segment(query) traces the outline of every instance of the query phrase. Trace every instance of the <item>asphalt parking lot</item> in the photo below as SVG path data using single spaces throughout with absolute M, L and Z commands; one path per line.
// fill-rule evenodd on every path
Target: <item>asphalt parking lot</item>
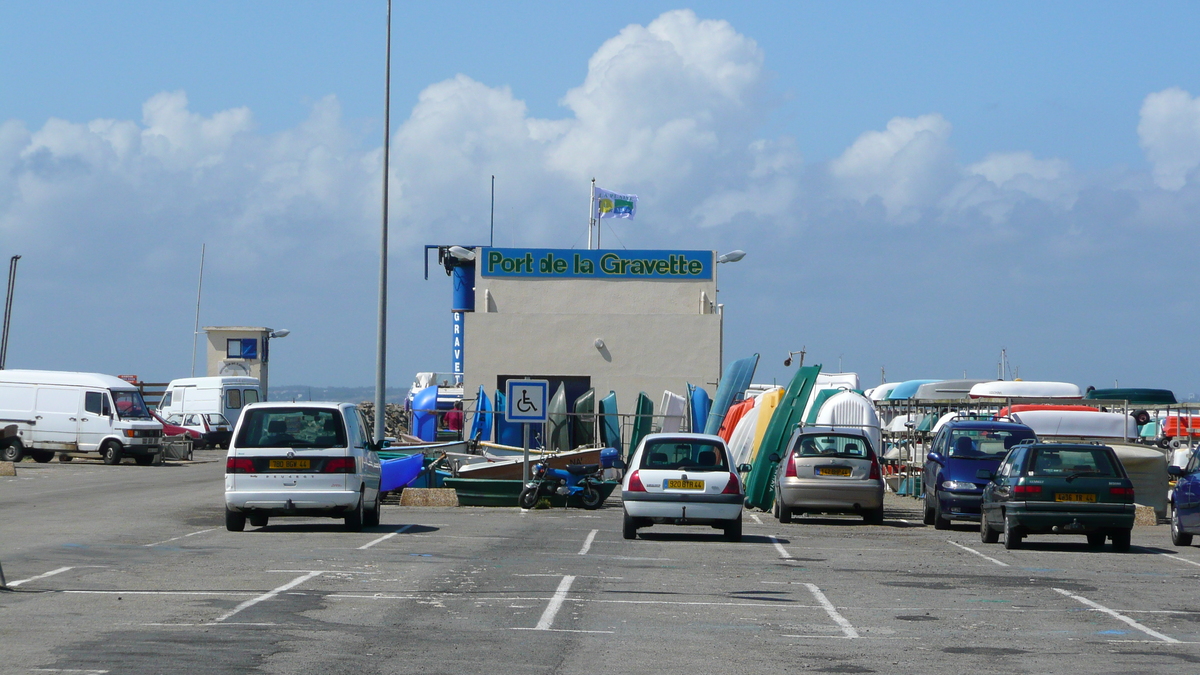
M 1200 548 L 1173 548 L 1165 526 L 1134 528 L 1133 552 L 1090 551 L 1082 537 L 1030 537 L 1019 551 L 980 543 L 976 528 L 964 525 L 946 533 L 921 525 L 917 501 L 889 496 L 884 526 L 867 526 L 853 518 L 803 518 L 783 526 L 766 514 L 747 515 L 742 543 L 723 542 L 719 530 L 657 526 L 623 541 L 618 495 L 599 511 L 384 507 L 382 525 L 355 534 L 342 531 L 339 521 L 294 518 L 232 534 L 222 527 L 223 452 L 204 451 L 195 462 L 146 467 L 81 462 L 19 465 L 17 478 L 0 478 L 0 562 L 13 591 L 0 593 L 0 673 L 475 673 L 708 672 L 1137 673 L 1188 672 L 1200 667 Z

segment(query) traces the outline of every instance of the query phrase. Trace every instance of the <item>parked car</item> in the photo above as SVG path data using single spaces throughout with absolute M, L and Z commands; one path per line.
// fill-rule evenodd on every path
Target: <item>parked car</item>
M 269 518 L 297 516 L 342 518 L 347 530 L 360 531 L 364 525 L 378 525 L 380 516 L 381 463 L 364 420 L 353 403 L 258 403 L 247 406 L 240 418 L 227 455 L 225 490 L 226 526 L 229 531 L 243 531 L 247 522 L 256 527 L 266 526 Z
M 661 433 L 646 435 L 631 458 L 622 485 L 623 510 L 623 538 L 635 539 L 638 530 L 655 524 L 700 525 L 723 529 L 725 537 L 731 541 L 741 541 L 744 488 L 737 472 L 749 470 L 749 466 L 736 467 L 731 465 L 730 454 L 724 440 L 720 436 L 689 433 Z
M 185 436 L 198 446 L 202 441 L 202 435 L 200 432 L 169 422 L 156 413 L 154 410 L 150 410 L 151 416 L 163 426 L 163 437 Z
M 856 513 L 869 523 L 878 524 L 883 522 L 884 483 L 878 458 L 872 443 L 870 430 L 840 427 L 801 427 L 794 432 L 776 478 L 774 514 L 781 523 L 790 523 L 793 516 L 803 513 Z
M 70 452 L 99 452 L 105 464 L 118 464 L 126 456 L 132 456 L 138 465 L 151 465 L 161 450 L 162 426 L 150 414 L 137 387 L 113 376 L 96 373 L 26 370 L 0 370 L 0 419 L 17 427 L 17 435 L 0 441 L 0 461 L 19 461 L 27 453 L 39 462 L 49 462 L 57 451 L 61 461 L 71 461 Z
M 934 439 L 924 465 L 922 480 L 924 495 L 924 523 L 940 530 L 949 528 L 952 520 L 978 521 L 980 517 L 980 505 L 983 491 L 989 481 L 976 478 L 980 470 L 995 472 L 1007 452 L 1014 446 L 1022 442 L 1033 442 L 1037 440 L 1032 429 L 1022 424 L 992 421 L 952 420 L 945 424 Z
M 167 418 L 169 423 L 182 427 L 199 434 L 200 438 L 198 448 L 214 448 L 221 447 L 228 448 L 232 435 L 232 426 L 224 416 L 218 413 L 174 413 Z
M 1011 449 L 995 472 L 979 470 L 979 479 L 991 479 L 983 493 L 980 535 L 983 543 L 996 543 L 1003 534 L 1006 549 L 1017 548 L 1024 537 L 1031 534 L 1085 534 L 1090 546 L 1098 548 L 1109 538 L 1115 551 L 1128 552 L 1135 511 L 1133 485 L 1113 448 L 1097 444 L 1062 444 L 1034 443 L 1018 445 Z
M 1200 534 L 1200 454 L 1193 450 L 1187 462 L 1182 466 L 1168 466 L 1168 473 L 1177 479 L 1171 497 L 1171 540 L 1175 546 L 1191 546 L 1194 535 Z

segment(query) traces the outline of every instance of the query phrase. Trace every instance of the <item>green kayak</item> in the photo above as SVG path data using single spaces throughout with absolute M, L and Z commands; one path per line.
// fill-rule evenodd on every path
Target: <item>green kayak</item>
M 770 460 L 773 454 L 780 458 L 785 453 L 787 444 L 795 428 L 802 420 L 803 412 L 810 397 L 821 365 L 799 368 L 771 417 L 747 480 L 746 489 L 746 506 L 767 511 L 772 508 L 774 496 L 774 481 L 777 462 Z

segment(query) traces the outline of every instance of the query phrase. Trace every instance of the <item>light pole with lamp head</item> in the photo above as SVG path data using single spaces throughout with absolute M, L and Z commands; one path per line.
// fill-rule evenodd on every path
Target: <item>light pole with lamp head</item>
M 269 375 L 269 343 L 272 338 L 283 338 L 290 334 L 290 330 L 286 329 L 279 329 L 268 332 L 263 341 L 263 355 L 262 362 L 263 366 L 261 374 L 261 385 L 263 393 L 262 401 L 267 401 L 269 397 L 268 381 Z
M 717 302 L 717 309 L 720 323 L 719 330 L 719 356 L 718 379 L 722 376 L 724 370 L 723 367 L 723 305 Z M 717 256 L 716 263 L 720 264 L 737 262 L 741 260 L 745 257 L 746 253 L 739 249 Z M 719 288 L 716 282 L 716 274 L 714 269 L 714 294 L 719 297 Z
M 798 354 L 800 355 L 800 359 L 798 367 L 803 367 L 804 358 L 806 353 L 804 346 L 800 351 L 789 351 L 788 354 L 783 363 L 784 367 L 790 366 L 792 362 L 792 356 Z

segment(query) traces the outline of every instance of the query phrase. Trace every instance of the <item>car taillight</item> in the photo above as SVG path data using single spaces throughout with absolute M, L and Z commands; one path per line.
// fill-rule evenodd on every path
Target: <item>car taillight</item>
M 870 469 L 868 479 L 871 480 L 877 480 L 881 478 L 881 472 L 879 462 L 873 459 Z
M 254 473 L 255 469 L 252 460 L 245 458 L 227 457 L 226 473 Z
M 735 473 L 731 472 L 727 483 L 721 494 L 739 494 L 741 493 L 739 476 Z
M 640 479 L 639 471 L 635 470 L 630 474 L 627 491 L 636 492 L 647 492 Z
M 1040 494 L 1042 491 L 1042 486 L 1038 485 L 1018 485 L 1013 488 L 1013 494 Z
M 797 477 L 797 473 L 795 463 L 795 455 L 789 455 L 785 460 L 786 465 L 785 470 L 785 477 L 789 477 L 793 478 Z
M 356 473 L 356 462 L 354 457 L 344 457 L 342 458 L 333 458 L 326 461 L 322 469 L 324 473 Z
M 1134 497 L 1134 487 L 1110 487 L 1110 495 L 1115 496 L 1122 496 L 1127 498 L 1127 501 L 1133 501 Z

